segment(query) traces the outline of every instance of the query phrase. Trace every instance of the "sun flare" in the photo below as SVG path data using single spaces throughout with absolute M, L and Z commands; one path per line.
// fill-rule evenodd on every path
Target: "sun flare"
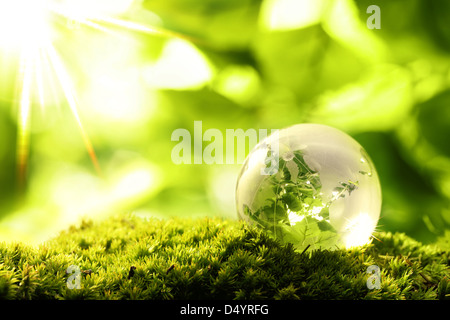
M 371 218 L 367 212 L 361 212 L 358 216 L 348 221 L 346 229 L 346 234 L 344 238 L 346 248 L 349 248 L 361 246 L 367 244 L 371 239 L 372 232 L 374 231 L 376 225 L 376 221 Z
M 0 0 L 0 44 L 3 46 L 15 46 L 28 47 L 38 45 L 48 40 L 50 35 L 49 18 L 49 11 L 48 0 Z
M 128 32 L 148 34 L 159 36 L 184 38 L 165 29 L 140 24 L 135 22 L 122 19 L 121 15 L 127 11 L 135 2 L 134 0 L 33 0 L 0 0 L 0 51 L 12 52 L 18 57 L 16 95 L 12 100 L 13 107 L 17 109 L 17 175 L 20 188 L 25 186 L 29 159 L 30 147 L 31 116 L 35 107 L 39 107 L 44 112 L 46 108 L 48 97 L 56 97 L 55 91 L 65 99 L 64 103 L 69 108 L 78 127 L 83 141 L 97 174 L 101 177 L 101 169 L 92 143 L 79 111 L 79 101 L 72 78 L 61 50 L 55 42 L 62 30 L 67 30 L 76 25 L 98 32 L 117 35 L 117 30 L 123 30 Z M 128 37 L 126 33 L 121 36 Z

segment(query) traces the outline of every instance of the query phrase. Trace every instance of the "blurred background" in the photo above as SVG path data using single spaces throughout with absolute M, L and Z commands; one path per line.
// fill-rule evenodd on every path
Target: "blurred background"
M 450 1 L 404 0 L 353 1 L 349 0 L 129 0 L 55 1 L 66 8 L 66 14 L 51 14 L 52 43 L 71 80 L 80 123 L 55 71 L 51 72 L 51 61 L 40 54 L 30 81 L 28 121 L 24 132 L 23 109 L 24 84 L 23 51 L 4 39 L 9 37 L 36 38 L 36 8 L 20 6 L 22 21 L 0 25 L 0 241 L 43 241 L 83 217 L 98 219 L 125 212 L 143 216 L 170 217 L 219 216 L 236 220 L 234 197 L 236 179 L 241 165 L 173 164 L 170 153 L 177 142 L 171 141 L 171 133 L 179 127 L 193 132 L 194 120 L 202 121 L 203 129 L 215 128 L 224 133 L 226 129 L 277 129 L 303 122 L 328 124 L 347 132 L 363 145 L 375 163 L 382 184 L 383 204 L 378 230 L 404 232 L 416 239 L 430 244 L 450 226 Z M 369 29 L 367 8 L 372 4 L 379 5 L 381 29 Z M 89 137 L 96 154 L 101 174 L 96 169 L 87 149 L 82 130 Z M 26 164 L 20 170 L 20 139 L 28 137 Z M 7 12 L 3 3 L 0 11 Z

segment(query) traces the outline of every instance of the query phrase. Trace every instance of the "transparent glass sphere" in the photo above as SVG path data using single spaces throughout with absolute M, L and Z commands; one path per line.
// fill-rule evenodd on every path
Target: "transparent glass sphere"
M 316 124 L 299 124 L 278 131 L 258 143 L 245 160 L 237 181 L 236 192 L 236 199 L 239 218 L 262 228 L 284 243 L 293 243 L 296 248 L 302 249 L 308 246 L 314 249 L 327 249 L 346 248 L 362 245 L 369 241 L 378 221 L 381 207 L 381 189 L 377 173 L 369 156 L 359 143 L 342 131 L 328 126 Z

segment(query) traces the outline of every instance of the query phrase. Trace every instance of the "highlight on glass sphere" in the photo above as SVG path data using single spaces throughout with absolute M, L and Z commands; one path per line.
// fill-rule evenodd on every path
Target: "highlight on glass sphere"
M 258 226 L 283 243 L 292 243 L 299 251 L 307 248 L 332 250 L 339 248 L 349 248 L 366 244 L 370 241 L 380 216 L 381 204 L 381 189 L 377 173 L 369 156 L 360 144 L 347 134 L 335 128 L 318 124 L 299 124 L 275 132 L 258 143 L 245 160 L 237 181 L 236 192 L 236 201 L 239 218 Z

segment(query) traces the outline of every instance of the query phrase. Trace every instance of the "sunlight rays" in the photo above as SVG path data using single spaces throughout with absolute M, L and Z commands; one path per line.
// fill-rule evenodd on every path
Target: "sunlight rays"
M 82 137 L 88 153 L 95 168 L 100 177 L 101 175 L 101 171 L 100 167 L 94 148 L 81 120 L 78 110 L 76 97 L 75 92 L 72 86 L 70 77 L 65 68 L 62 62 L 53 45 L 49 44 L 46 48 L 46 51 L 50 59 L 49 59 L 52 65 L 66 98 L 68 104 L 76 120 L 78 126 L 81 132 Z
M 41 113 L 45 114 L 47 106 L 52 103 L 59 105 L 57 95 L 61 92 L 65 103 L 69 108 L 79 129 L 84 144 L 91 161 L 98 175 L 102 177 L 100 165 L 91 140 L 83 123 L 79 110 L 77 96 L 70 73 L 64 63 L 64 59 L 59 53 L 53 42 L 53 36 L 58 30 L 65 29 L 70 30 L 70 22 L 77 26 L 85 26 L 93 30 L 109 35 L 126 37 L 130 35 L 118 31 L 122 30 L 134 33 L 141 33 L 151 35 L 188 39 L 188 37 L 157 27 L 147 26 L 134 22 L 121 19 L 116 16 L 126 11 L 134 2 L 133 0 L 87 1 L 57 0 L 0 0 L 0 50 L 14 48 L 20 56 L 19 65 L 19 78 L 14 99 L 17 109 L 17 140 L 16 144 L 17 162 L 17 176 L 19 188 L 23 189 L 26 185 L 30 153 L 31 129 L 31 120 L 34 107 L 38 107 Z M 56 18 L 62 18 L 65 23 L 60 25 L 55 29 Z
M 20 63 L 21 75 L 21 84 L 20 97 L 18 111 L 19 114 L 17 140 L 17 164 L 19 188 L 23 188 L 25 181 L 29 149 L 29 145 L 30 135 L 29 126 L 31 103 L 32 81 L 35 57 L 35 53 L 34 50 L 24 50 Z

